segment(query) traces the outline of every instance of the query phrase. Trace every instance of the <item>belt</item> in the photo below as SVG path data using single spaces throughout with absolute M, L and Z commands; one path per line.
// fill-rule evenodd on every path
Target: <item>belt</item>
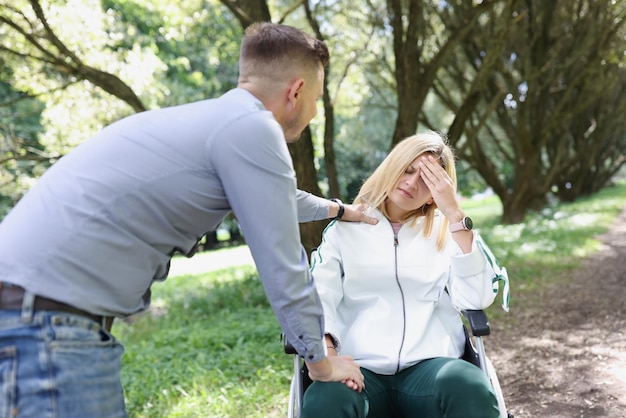
M 100 324 L 106 331 L 110 331 L 113 323 L 114 317 L 110 316 L 98 316 L 64 303 L 40 296 L 35 296 L 33 307 L 33 311 L 59 311 L 84 316 Z M 25 291 L 22 287 L 15 285 L 0 282 L 0 310 L 21 310 Z

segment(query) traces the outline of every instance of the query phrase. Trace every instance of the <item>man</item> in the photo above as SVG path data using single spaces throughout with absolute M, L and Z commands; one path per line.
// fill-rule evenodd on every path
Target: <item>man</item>
M 112 318 L 133 314 L 148 307 L 151 283 L 166 278 L 171 256 L 177 251 L 190 255 L 200 237 L 217 227 L 231 209 L 237 216 L 272 307 L 287 337 L 307 362 L 313 380 L 343 382 L 354 390 L 362 390 L 364 379 L 352 357 L 326 357 L 321 304 L 309 276 L 307 257 L 300 243 L 297 222 L 341 216 L 348 220 L 375 222 L 363 215 L 359 207 L 346 206 L 297 191 L 293 167 L 285 141 L 295 141 L 316 113 L 316 100 L 321 96 L 328 49 L 321 42 L 292 27 L 263 23 L 247 28 L 241 47 L 239 87 L 216 99 L 140 113 L 114 123 L 58 161 L 0 224 L 0 373 L 0 417 L 12 410 L 21 417 L 117 417 L 126 415 L 120 377 L 122 347 L 109 332 Z

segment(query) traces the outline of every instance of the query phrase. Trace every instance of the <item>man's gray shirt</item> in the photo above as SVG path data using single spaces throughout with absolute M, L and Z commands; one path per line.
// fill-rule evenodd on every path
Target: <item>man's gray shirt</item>
M 297 350 L 309 360 L 318 361 L 324 357 L 322 308 L 309 274 L 307 258 L 299 239 L 298 222 L 326 218 L 329 204 L 324 200 L 297 190 L 294 169 L 281 127 L 258 99 L 243 89 L 234 89 L 220 98 L 136 114 L 110 125 L 54 164 L 0 224 L 0 280 L 19 285 L 34 293 L 66 303 L 98 315 L 125 316 L 145 309 L 149 303 L 149 289 L 153 281 L 166 279 L 170 258 L 176 250 L 188 255 L 204 234 L 215 229 L 232 209 L 239 222 L 272 306 L 281 326 Z

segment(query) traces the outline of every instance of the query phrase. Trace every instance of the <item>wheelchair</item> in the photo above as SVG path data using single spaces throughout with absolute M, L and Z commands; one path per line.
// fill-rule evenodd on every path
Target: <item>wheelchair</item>
M 506 408 L 503 394 L 494 368 L 491 362 L 485 354 L 485 347 L 481 338 L 490 334 L 490 327 L 486 313 L 482 310 L 465 310 L 461 312 L 468 323 L 471 335 L 466 325 L 464 328 L 466 339 L 464 354 L 462 358 L 480 368 L 487 376 L 491 383 L 497 398 L 500 412 L 500 418 L 513 418 L 513 414 L 509 413 Z M 299 418 L 300 414 L 301 402 L 305 391 L 312 382 L 309 377 L 307 368 L 302 358 L 295 350 L 291 344 L 284 338 L 284 333 L 280 337 L 283 341 L 285 354 L 295 355 L 293 363 L 294 371 L 290 387 L 288 411 L 288 418 Z

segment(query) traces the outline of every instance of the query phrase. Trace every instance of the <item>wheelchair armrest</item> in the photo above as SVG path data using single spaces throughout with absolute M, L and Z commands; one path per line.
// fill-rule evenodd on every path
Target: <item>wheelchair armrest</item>
M 472 335 L 480 337 L 490 335 L 490 327 L 488 319 L 486 313 L 482 310 L 463 310 L 462 313 L 467 319 L 469 323 Z
M 284 333 L 281 333 L 280 337 L 284 344 L 284 352 L 287 354 L 297 354 L 296 350 L 286 338 Z

